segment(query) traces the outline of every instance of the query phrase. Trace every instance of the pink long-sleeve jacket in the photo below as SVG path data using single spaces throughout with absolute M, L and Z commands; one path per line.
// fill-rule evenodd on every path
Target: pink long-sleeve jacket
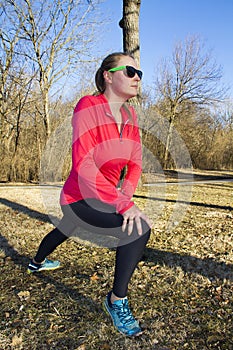
M 139 130 L 135 110 L 131 106 L 126 109 L 123 105 L 121 108 L 123 122 L 120 131 L 113 116 L 106 97 L 102 94 L 95 96 L 86 96 L 80 99 L 74 111 L 72 120 L 73 132 L 72 155 L 72 169 L 64 185 L 61 193 L 60 202 L 63 206 L 83 199 L 94 198 L 111 205 L 115 207 L 117 212 L 122 214 L 134 204 L 132 198 L 141 174 L 142 166 L 142 151 Z M 127 172 L 120 189 L 118 187 L 121 171 L 127 165 Z

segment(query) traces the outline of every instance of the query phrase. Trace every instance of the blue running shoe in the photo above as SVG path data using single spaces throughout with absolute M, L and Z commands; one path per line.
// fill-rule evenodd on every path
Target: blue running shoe
M 40 264 L 33 263 L 32 259 L 28 266 L 27 273 L 29 274 L 42 271 L 45 270 L 54 270 L 59 268 L 60 267 L 60 263 L 59 261 L 55 261 L 49 260 L 46 258 L 44 262 Z
M 105 310 L 111 317 L 114 324 L 114 325 L 119 332 L 127 336 L 131 337 L 135 337 L 141 335 L 143 332 L 138 323 L 133 316 L 129 308 L 127 298 L 122 299 L 120 300 L 116 300 L 112 304 L 110 300 L 111 292 L 109 292 L 105 300 L 103 305 Z

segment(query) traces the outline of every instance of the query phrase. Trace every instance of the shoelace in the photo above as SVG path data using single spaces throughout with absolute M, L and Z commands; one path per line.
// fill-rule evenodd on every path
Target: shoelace
M 129 308 L 127 299 L 123 300 L 121 305 L 114 305 L 113 303 L 113 306 L 120 320 L 123 324 L 130 325 L 134 323 L 135 321 L 135 320 Z

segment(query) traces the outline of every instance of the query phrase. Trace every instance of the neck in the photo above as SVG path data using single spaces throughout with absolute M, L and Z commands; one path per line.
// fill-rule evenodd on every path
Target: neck
M 126 102 L 126 99 L 121 96 L 119 96 L 115 94 L 111 91 L 106 89 L 104 93 L 104 94 L 107 99 L 109 103 L 110 104 L 114 104 L 120 107 L 118 108 L 120 109 L 122 105 Z
M 111 92 L 106 91 L 104 94 L 108 101 L 108 103 L 110 107 L 112 114 L 115 118 L 117 121 L 121 121 L 121 114 L 120 110 L 125 101 L 121 98 L 117 96 L 110 93 Z

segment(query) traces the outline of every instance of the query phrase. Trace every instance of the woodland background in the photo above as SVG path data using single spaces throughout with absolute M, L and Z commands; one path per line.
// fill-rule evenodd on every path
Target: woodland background
M 48 160 L 51 170 L 60 161 L 59 152 L 63 147 L 67 148 L 61 170 L 49 172 L 48 181 L 63 181 L 67 176 L 71 165 L 70 148 L 71 129 L 70 125 L 73 109 L 79 98 L 85 94 L 95 92 L 94 75 L 102 58 L 97 49 L 95 40 L 101 32 L 104 21 L 100 22 L 99 1 L 76 1 L 66 0 L 62 1 L 8 0 L 1 2 L 1 19 L 2 27 L 0 32 L 1 52 L 0 67 L 1 71 L 0 90 L 0 135 L 1 157 L 0 182 L 40 182 L 41 170 L 41 160 L 46 161 L 45 154 L 51 146 L 50 152 L 54 153 L 53 160 Z M 171 155 L 172 143 L 175 143 L 174 130 L 178 133 L 188 150 L 193 168 L 205 169 L 233 169 L 233 105 L 227 94 L 227 88 L 221 83 L 222 71 L 220 66 L 198 37 L 188 37 L 184 42 L 176 43 L 171 57 L 163 61 L 157 69 L 157 77 L 151 87 L 142 87 L 137 100 L 132 101 L 140 110 L 138 114 L 142 132 L 142 140 L 145 149 L 150 151 L 163 169 L 173 169 L 177 167 Z M 133 52 L 138 63 L 140 63 L 140 48 L 138 26 L 140 10 L 140 1 L 123 1 L 123 15 L 120 25 L 123 30 L 123 47 L 125 51 Z M 156 165 L 152 165 L 151 159 L 145 151 L 144 162 L 144 172 L 156 171 Z M 154 128 L 166 130 L 163 140 L 150 131 Z M 167 120 L 168 128 L 161 127 L 161 120 Z M 180 167 L 186 167 L 185 161 Z M 96 54 L 92 55 L 94 47 Z

